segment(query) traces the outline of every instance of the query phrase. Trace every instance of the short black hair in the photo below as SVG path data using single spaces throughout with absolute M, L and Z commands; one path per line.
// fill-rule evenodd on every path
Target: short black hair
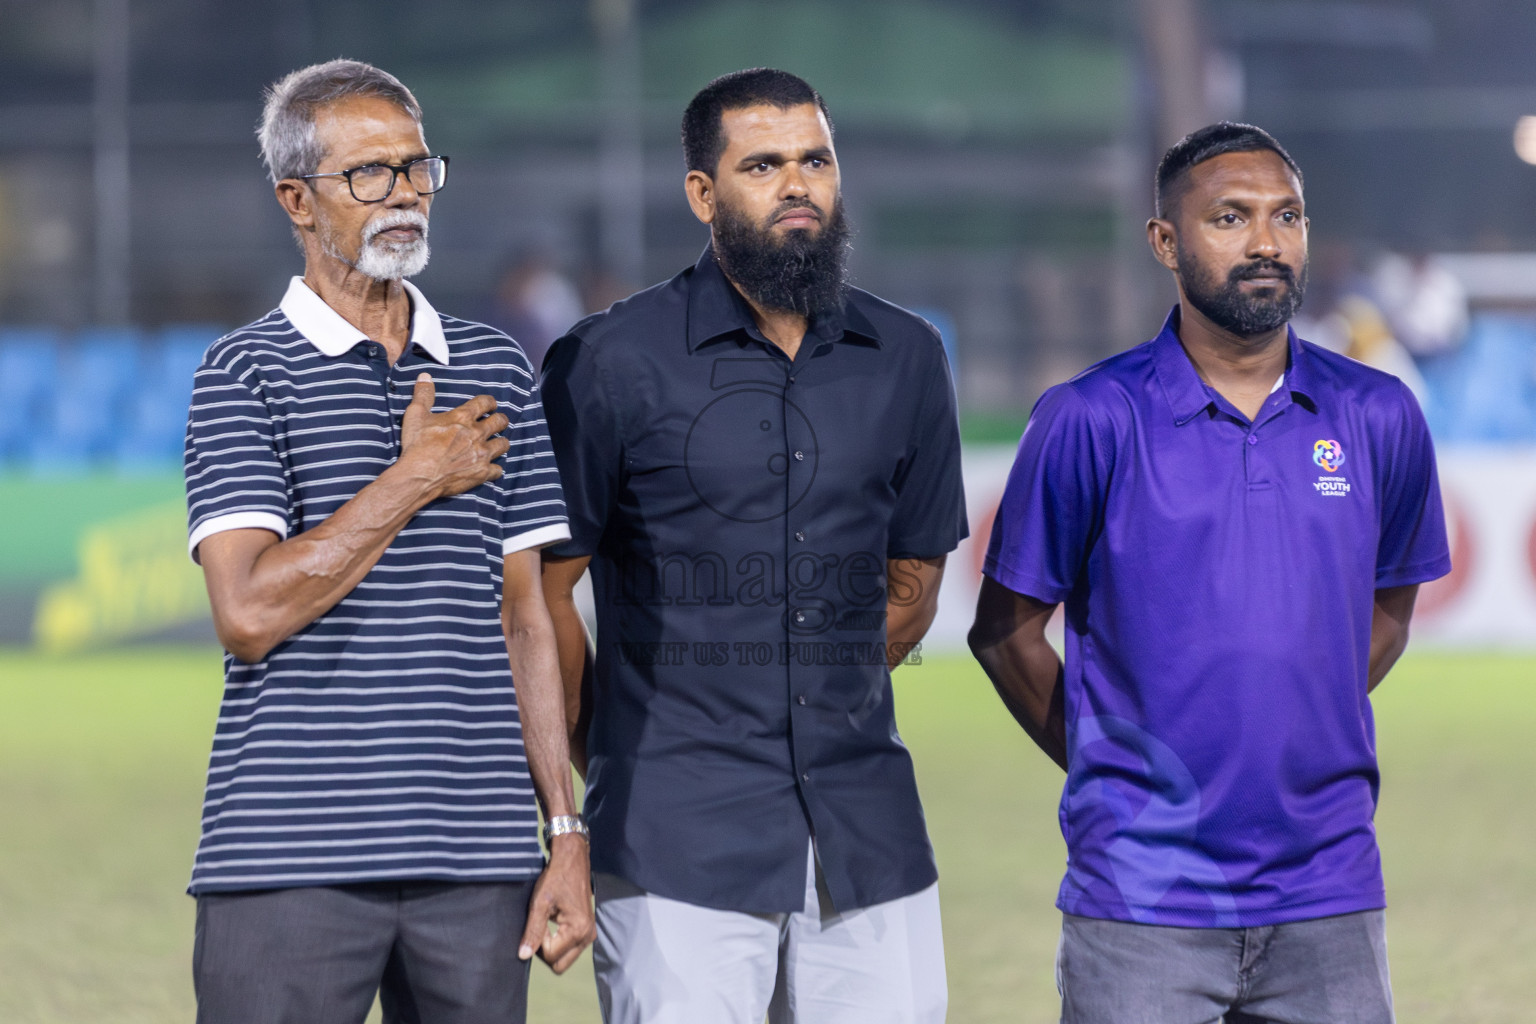
M 1155 214 L 1160 218 L 1168 216 L 1185 189 L 1189 173 L 1193 167 L 1216 157 L 1230 153 L 1268 150 L 1279 156 L 1295 176 L 1299 187 L 1304 184 L 1302 172 L 1294 160 L 1273 136 L 1254 125 L 1228 121 L 1222 121 L 1194 131 L 1175 144 L 1164 154 L 1157 168 L 1155 180 Z
M 716 78 L 699 91 L 686 108 L 682 121 L 681 134 L 684 157 L 688 170 L 697 170 L 713 176 L 726 146 L 722 117 L 724 112 L 763 104 L 785 109 L 809 103 L 815 103 L 831 127 L 831 120 L 822 96 L 804 80 L 790 73 L 772 68 L 760 67 L 733 72 Z

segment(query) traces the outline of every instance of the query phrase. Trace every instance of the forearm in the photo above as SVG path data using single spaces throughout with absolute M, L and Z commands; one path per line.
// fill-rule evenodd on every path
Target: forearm
M 587 558 L 567 559 L 550 559 L 544 561 L 542 567 L 542 588 L 554 632 L 559 665 L 566 728 L 571 762 L 584 779 L 587 769 L 586 739 L 592 711 L 592 684 L 594 656 L 586 628 L 575 599 L 575 589 L 589 562 Z
M 1068 767 L 1064 704 L 1064 669 L 1060 658 L 1045 637 L 1045 628 L 1056 606 L 1007 589 L 989 577 L 984 577 L 979 593 L 976 620 L 968 636 L 968 644 L 1010 713 L 1035 743 L 1064 770 Z
M 941 557 L 934 559 L 894 559 L 887 562 L 888 596 L 885 613 L 886 633 L 886 655 L 889 668 L 893 670 L 905 660 L 912 651 L 918 648 L 936 616 L 945 558 Z
M 216 572 L 210 559 L 204 557 L 216 629 L 227 650 L 245 662 L 259 662 L 273 648 L 327 612 L 359 584 L 411 517 L 435 495 L 427 482 L 392 466 L 316 527 L 284 540 L 262 547 L 245 572 Z M 219 534 L 204 540 L 203 547 L 220 544 Z
M 566 730 L 572 763 L 584 779 L 587 771 L 586 736 L 591 720 L 592 705 L 591 692 L 594 656 L 585 625 L 575 603 L 571 600 L 560 609 L 555 628 Z M 552 619 L 557 612 L 551 608 Z
M 546 818 L 576 813 L 561 683 L 554 630 L 541 602 L 509 601 L 504 604 L 503 625 L 522 727 L 524 748 L 535 791 Z
M 1377 590 L 1374 599 L 1368 670 L 1368 692 L 1375 689 L 1383 680 L 1407 647 L 1411 618 L 1418 586 L 1410 586 Z
M 915 649 L 919 646 L 934 618 L 935 610 L 888 605 L 886 615 L 887 641 L 887 660 L 890 668 L 894 670 Z
M 975 655 L 1009 712 L 1034 743 L 1065 771 L 1068 765 L 1063 695 L 1064 669 L 1059 657 L 1047 642 L 1026 643 L 1013 640 L 973 650 Z
M 519 707 L 525 752 L 535 790 L 546 819 L 576 813 L 556 633 L 548 608 L 540 555 L 533 550 L 509 554 L 504 564 L 503 628 Z M 535 885 L 519 957 L 526 960 L 536 953 L 558 973 L 567 969 L 596 935 L 592 912 L 589 852 L 585 837 L 572 832 L 550 838 L 548 865 Z

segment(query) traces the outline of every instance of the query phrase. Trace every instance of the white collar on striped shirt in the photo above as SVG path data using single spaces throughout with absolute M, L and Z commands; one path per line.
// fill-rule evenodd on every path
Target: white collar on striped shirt
M 359 342 L 369 340 L 365 334 L 346 320 L 307 286 L 302 277 L 294 276 L 279 307 L 292 324 L 323 354 L 333 357 L 343 354 Z M 434 361 L 449 366 L 449 349 L 439 316 L 418 289 L 408 281 L 401 280 L 412 304 L 411 342 L 420 346 Z

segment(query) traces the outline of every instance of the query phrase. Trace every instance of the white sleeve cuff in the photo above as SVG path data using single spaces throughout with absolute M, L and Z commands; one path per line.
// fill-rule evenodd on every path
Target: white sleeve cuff
M 568 524 L 561 522 L 540 527 L 503 540 L 503 556 L 532 548 L 541 548 L 570 539 Z
M 190 534 L 188 544 L 189 555 L 196 564 L 201 564 L 196 550 L 201 541 L 216 533 L 240 529 L 263 529 L 276 533 L 280 539 L 287 539 L 287 523 L 284 518 L 273 513 L 258 511 L 246 511 L 215 516 L 200 523 Z

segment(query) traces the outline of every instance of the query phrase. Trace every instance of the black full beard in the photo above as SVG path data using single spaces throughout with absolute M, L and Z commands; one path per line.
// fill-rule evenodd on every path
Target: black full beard
M 798 314 L 810 319 L 841 311 L 847 290 L 847 262 L 849 232 L 840 196 L 822 227 L 816 232 L 798 228 L 787 232 L 782 240 L 776 240 L 767 227 L 760 227 L 730 208 L 718 205 L 712 226 L 713 244 L 717 260 L 728 277 L 749 299 L 765 309 Z M 791 206 L 817 208 L 808 202 L 789 203 L 775 210 L 767 224 Z
M 1219 327 L 1239 337 L 1253 337 L 1272 332 L 1288 323 L 1302 307 L 1307 280 L 1307 266 L 1304 262 L 1298 276 L 1289 266 L 1262 258 L 1234 267 L 1222 284 L 1208 284 L 1203 266 L 1180 249 L 1179 258 L 1179 279 L 1186 297 L 1193 307 Z M 1269 294 L 1246 295 L 1240 288 L 1240 282 L 1261 275 L 1279 275 L 1285 285 Z

